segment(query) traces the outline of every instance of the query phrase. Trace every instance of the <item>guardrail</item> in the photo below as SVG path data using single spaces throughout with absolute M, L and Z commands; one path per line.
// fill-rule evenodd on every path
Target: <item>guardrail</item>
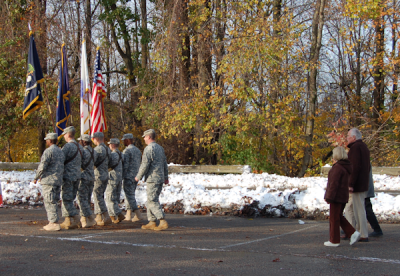
M 222 174 L 241 174 L 247 172 L 251 172 L 250 166 L 244 165 L 168 165 L 169 173 L 199 173 Z M 0 162 L 0 170 L 34 170 L 38 168 L 39 163 L 32 163 Z
M 400 167 L 374 167 L 373 165 L 372 169 L 372 173 L 375 174 L 379 174 L 383 175 L 383 174 L 395 176 L 399 176 L 400 174 Z M 322 167 L 321 169 L 321 173 L 323 176 L 327 176 L 329 172 L 332 167 Z
M 374 167 L 373 165 L 372 169 L 372 173 L 375 174 L 395 176 L 399 176 L 400 174 L 400 167 Z M 375 189 L 375 193 L 383 192 L 384 193 L 390 194 L 394 196 L 400 195 L 400 190 L 383 190 Z M 322 176 L 327 177 L 329 172 L 332 167 L 322 167 L 321 170 L 321 174 Z

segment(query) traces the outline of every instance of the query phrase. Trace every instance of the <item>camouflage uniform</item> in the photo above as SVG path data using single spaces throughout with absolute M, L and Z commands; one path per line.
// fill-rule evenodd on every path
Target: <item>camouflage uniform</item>
M 123 187 L 125 194 L 125 199 L 127 210 L 134 210 L 138 209 L 135 197 L 135 193 L 137 185 L 137 182 L 135 181 L 135 177 L 138 172 L 140 166 L 141 160 L 141 154 L 140 150 L 136 147 L 131 144 L 123 150 L 123 154 L 124 158 L 123 181 Z
M 80 181 L 81 175 L 81 164 L 83 151 L 83 147 L 79 144 L 73 139 L 69 142 L 63 146 L 62 150 L 65 156 L 63 182 L 61 194 L 62 202 L 62 217 L 72 217 L 78 215 L 78 212 L 74 205 L 74 200 L 76 196 L 78 189 Z M 74 159 L 67 163 L 72 157 Z
M 164 150 L 161 146 L 154 142 L 152 142 L 144 149 L 141 166 L 140 165 L 139 171 L 136 177 L 139 181 L 144 175 L 147 186 L 147 215 L 149 221 L 154 221 L 164 219 L 165 215 L 163 211 L 159 202 L 159 197 L 165 180 L 168 180 L 168 168 L 165 154 Z
M 64 169 L 64 155 L 62 151 L 54 144 L 47 148 L 44 152 L 41 158 L 41 161 L 37 170 L 35 180 L 41 179 L 40 183 L 42 186 L 42 191 L 43 199 L 49 222 L 53 223 L 57 223 L 59 218 L 57 212 L 57 204 L 60 199 L 60 194 L 62 182 L 63 173 Z
M 99 144 L 101 145 L 96 146 L 94 150 L 96 151 L 97 155 L 94 165 L 96 166 L 94 173 L 95 175 L 95 179 L 93 191 L 94 201 L 94 214 L 101 214 L 107 212 L 107 208 L 104 199 L 104 193 L 106 189 L 109 177 L 108 171 L 109 165 L 109 159 L 111 154 L 111 150 L 103 143 Z
M 89 217 L 92 213 L 90 206 L 91 202 L 91 197 L 93 189 L 94 183 L 94 160 L 96 160 L 97 152 L 90 146 L 85 146 L 83 152 L 82 169 L 84 169 L 81 174 L 81 179 L 77 194 L 77 198 L 80 209 L 80 215 L 85 217 Z
M 117 149 L 112 152 L 110 158 L 110 167 L 113 168 L 109 173 L 109 177 L 108 184 L 106 190 L 106 199 L 108 210 L 109 216 L 117 216 L 121 213 L 121 209 L 119 207 L 120 197 L 122 184 L 123 164 L 123 156 L 121 152 Z

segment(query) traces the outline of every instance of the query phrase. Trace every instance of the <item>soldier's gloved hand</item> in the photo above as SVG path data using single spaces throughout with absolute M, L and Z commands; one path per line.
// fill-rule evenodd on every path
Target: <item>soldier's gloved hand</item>
M 37 182 L 37 180 L 35 179 L 32 181 L 35 185 Z
M 165 182 L 165 184 L 169 184 L 169 180 L 167 180 L 169 179 L 165 180 L 164 184 Z

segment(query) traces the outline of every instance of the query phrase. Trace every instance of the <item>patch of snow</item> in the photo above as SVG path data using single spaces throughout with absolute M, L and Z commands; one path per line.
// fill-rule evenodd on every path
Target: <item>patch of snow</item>
M 324 199 L 327 178 L 321 177 L 294 178 L 265 173 L 257 174 L 247 172 L 240 175 L 235 174 L 217 175 L 195 173 L 191 174 L 169 174 L 170 185 L 164 185 L 159 201 L 163 204 L 172 204 L 178 201 L 182 202 L 185 213 L 195 212 L 199 205 L 228 208 L 234 205 L 244 206 L 255 200 L 259 201 L 259 209 L 269 205 L 274 216 L 283 216 L 282 210 L 277 206 L 283 206 L 286 210 L 301 209 L 310 212 L 317 210 L 324 212 L 329 211 L 329 206 Z M 34 179 L 35 171 L 0 171 L 0 189 L 5 203 L 10 204 L 20 202 L 27 202 L 31 205 L 41 202 L 41 185 L 30 182 Z M 377 193 L 375 198 L 371 199 L 374 211 L 378 218 L 400 221 L 400 195 L 396 196 L 384 193 Z M 388 191 L 395 190 L 400 190 L 400 177 L 381 175 L 374 175 L 375 189 Z M 146 184 L 141 180 L 136 191 L 136 200 L 139 205 L 145 206 L 147 201 L 146 190 Z M 122 190 L 121 199 L 125 197 Z

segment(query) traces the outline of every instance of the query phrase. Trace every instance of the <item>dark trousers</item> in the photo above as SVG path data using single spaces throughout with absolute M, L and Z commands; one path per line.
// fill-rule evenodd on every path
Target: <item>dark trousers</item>
M 368 221 L 371 226 L 372 229 L 376 232 L 380 232 L 382 231 L 379 224 L 377 219 L 374 213 L 372 208 L 372 204 L 370 200 L 370 198 L 365 198 L 365 206 L 367 218 Z
M 345 233 L 347 237 L 351 237 L 351 235 L 356 231 L 343 215 L 343 212 L 346 204 L 338 203 L 330 203 L 330 218 L 329 216 L 330 230 L 329 232 L 330 236 L 330 242 L 333 243 L 340 243 L 340 227 L 342 228 Z

